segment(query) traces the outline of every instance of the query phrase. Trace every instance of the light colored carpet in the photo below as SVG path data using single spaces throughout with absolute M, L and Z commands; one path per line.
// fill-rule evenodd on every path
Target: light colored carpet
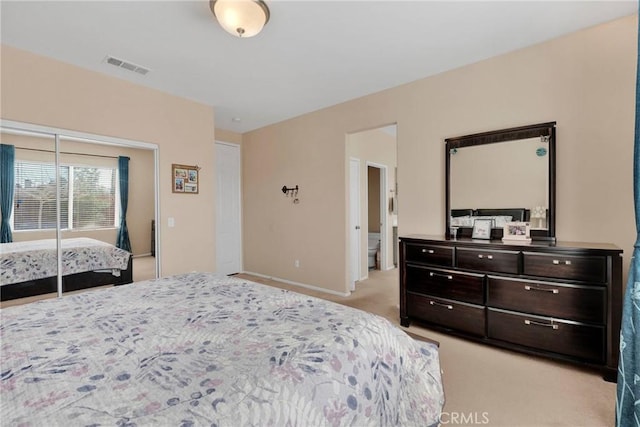
M 133 281 L 135 282 L 145 280 L 152 279 L 156 277 L 156 265 L 155 267 L 156 258 L 152 256 L 145 256 L 141 257 L 137 257 L 133 258 Z
M 449 336 L 413 324 L 405 330 L 440 342 L 440 356 L 446 396 L 446 403 L 442 420 L 442 425 L 532 426 L 612 426 L 615 418 L 614 412 L 616 387 L 614 383 L 605 382 L 599 372 L 585 368 L 496 348 Z M 399 326 L 399 297 L 398 270 L 394 269 L 386 272 L 371 271 L 369 280 L 357 283 L 355 292 L 349 297 L 341 297 L 314 291 L 268 279 L 242 274 L 235 276 L 258 282 L 333 301 L 380 315 Z

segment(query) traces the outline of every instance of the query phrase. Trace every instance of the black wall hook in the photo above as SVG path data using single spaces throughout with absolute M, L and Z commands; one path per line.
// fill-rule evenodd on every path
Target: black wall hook
M 288 188 L 286 185 L 282 187 L 282 191 L 286 196 L 290 196 L 292 197 L 296 195 L 297 195 L 299 188 L 297 184 L 295 187 Z

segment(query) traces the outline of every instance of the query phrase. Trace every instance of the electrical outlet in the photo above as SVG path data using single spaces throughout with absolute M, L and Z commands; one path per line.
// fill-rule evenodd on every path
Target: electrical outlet
M 296 259 L 294 262 L 294 266 L 297 268 L 301 267 L 300 266 L 300 264 L 299 260 Z

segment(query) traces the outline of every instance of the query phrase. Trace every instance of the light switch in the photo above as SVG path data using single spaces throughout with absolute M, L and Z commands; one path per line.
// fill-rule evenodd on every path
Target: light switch
M 169 217 L 168 220 L 168 227 L 172 228 L 175 227 L 175 221 L 174 217 Z

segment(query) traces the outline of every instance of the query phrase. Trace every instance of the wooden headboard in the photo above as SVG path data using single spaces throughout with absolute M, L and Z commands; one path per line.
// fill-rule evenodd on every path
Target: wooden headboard
M 451 212 L 451 216 L 454 217 L 469 216 L 473 216 L 474 214 L 474 210 L 472 209 L 452 209 Z
M 530 213 L 528 209 L 520 208 L 507 208 L 505 209 L 478 209 L 474 211 L 474 216 L 511 216 L 513 221 L 529 221 L 529 215 Z

